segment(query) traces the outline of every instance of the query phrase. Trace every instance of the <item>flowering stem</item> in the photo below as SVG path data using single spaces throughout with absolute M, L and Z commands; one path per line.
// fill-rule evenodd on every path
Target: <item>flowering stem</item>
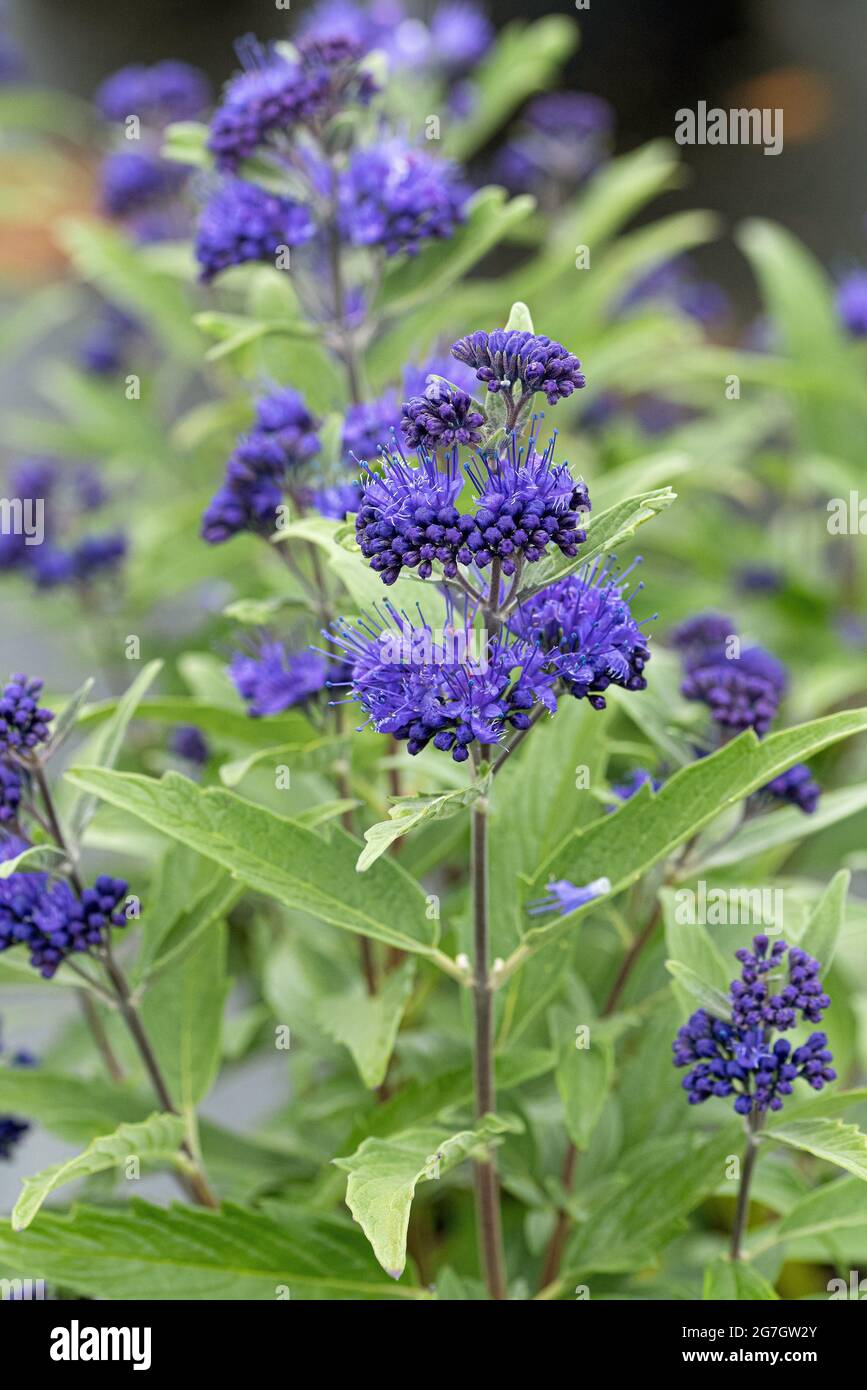
M 746 1123 L 747 1141 L 741 1171 L 741 1177 L 731 1241 L 730 1254 L 732 1261 L 739 1261 L 742 1257 L 741 1245 L 746 1231 L 749 1208 L 749 1197 L 751 1182 L 758 1150 L 758 1133 L 761 1122 L 760 1116 L 751 1110 Z
M 82 885 L 77 866 L 77 862 L 62 830 L 42 763 L 35 759 L 28 766 L 38 787 L 45 812 L 45 823 L 58 848 L 63 852 L 69 865 L 69 875 L 77 894 L 81 895 Z M 116 1082 L 124 1079 L 123 1069 L 114 1052 L 93 999 L 86 989 L 79 989 L 77 993 L 84 1020 L 111 1079 Z M 93 982 L 93 988 L 100 988 Z
M 125 976 L 111 954 L 110 946 L 106 946 L 102 962 L 114 989 L 119 1010 L 143 1063 L 162 1110 L 173 1115 L 178 1113 L 133 999 Z M 184 1140 L 180 1147 L 189 1165 L 181 1179 L 183 1185 L 194 1201 L 203 1206 L 216 1209 L 219 1203 L 210 1188 L 188 1140 Z
M 111 984 L 119 1011 L 138 1050 L 163 1110 L 176 1114 L 168 1089 L 137 1011 L 124 975 L 112 957 L 110 945 L 107 941 L 99 958 Z M 57 845 L 69 862 L 69 876 L 77 894 L 81 897 L 83 886 L 77 867 L 76 859 L 67 841 L 60 822 L 42 763 L 36 760 L 28 764 L 40 793 L 47 822 Z M 123 1072 L 113 1052 L 92 999 L 80 990 L 85 1018 L 112 1079 L 123 1080 Z M 219 1204 L 211 1192 L 188 1143 L 184 1140 L 181 1149 L 190 1166 L 180 1179 L 186 1191 L 200 1204 L 216 1208 Z
M 474 931 L 474 978 L 473 982 L 475 1115 L 478 1120 L 495 1110 L 492 990 L 488 965 L 489 943 L 488 898 L 487 808 L 483 798 L 475 803 L 471 815 L 471 883 Z M 494 1159 L 490 1156 L 475 1163 L 475 1191 L 479 1240 L 484 1277 L 491 1299 L 502 1300 L 507 1296 L 505 1264 L 503 1252 L 498 1179 Z

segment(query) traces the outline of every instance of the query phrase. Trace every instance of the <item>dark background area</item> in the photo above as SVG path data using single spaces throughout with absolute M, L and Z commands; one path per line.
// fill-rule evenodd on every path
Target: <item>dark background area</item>
M 626 150 L 653 136 L 672 136 L 677 108 L 705 100 L 710 105 L 784 106 L 785 146 L 781 156 L 769 157 L 756 147 L 690 147 L 684 152 L 692 177 L 684 190 L 655 205 L 653 213 L 691 205 L 719 211 L 727 228 L 749 215 L 767 216 L 785 223 L 836 272 L 867 256 L 867 180 L 863 156 L 863 133 L 867 124 L 867 5 L 857 0 L 729 0 L 725 5 L 696 4 L 691 0 L 590 0 L 590 9 L 577 12 L 583 40 L 564 77 L 564 84 L 604 95 L 618 112 L 618 150 Z M 36 79 L 88 96 L 102 77 L 124 63 L 179 56 L 205 67 L 217 86 L 234 70 L 233 39 L 250 30 L 262 37 L 284 36 L 310 5 L 310 0 L 292 0 L 290 11 L 278 9 L 273 0 L 10 0 L 10 25 L 26 48 Z M 488 7 L 497 25 L 552 13 L 576 14 L 573 0 L 497 0 Z M 750 289 L 736 250 L 725 241 L 701 253 L 703 268 L 745 296 Z M 420 0 L 414 8 L 421 14 L 431 7 Z

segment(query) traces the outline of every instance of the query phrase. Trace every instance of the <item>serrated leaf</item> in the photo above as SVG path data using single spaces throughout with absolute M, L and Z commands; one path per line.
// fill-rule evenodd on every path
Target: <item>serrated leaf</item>
M 143 1122 L 121 1125 L 111 1134 L 94 1139 L 83 1152 L 61 1163 L 52 1165 L 24 1182 L 22 1192 L 12 1212 L 11 1222 L 13 1230 L 22 1231 L 28 1227 L 49 1195 L 65 1184 L 123 1165 L 132 1157 L 147 1163 L 178 1164 L 180 1146 L 184 1137 L 184 1121 L 177 1115 L 155 1113 Z
M 0 1227 L 0 1264 L 38 1269 L 47 1280 L 90 1296 L 111 1300 L 271 1300 L 287 1296 L 301 1300 L 334 1299 L 431 1298 L 427 1290 L 397 1286 L 383 1277 L 358 1234 L 337 1219 L 274 1206 L 266 1214 L 226 1204 L 219 1213 L 179 1206 L 163 1209 L 135 1199 L 123 1210 L 76 1207 L 68 1217 L 43 1213 L 25 1234 Z
M 354 868 L 359 842 L 335 826 L 328 842 L 311 830 L 222 789 L 204 789 L 177 773 L 168 773 L 158 781 L 143 776 L 76 767 L 66 774 L 75 783 L 218 863 L 250 887 L 331 924 L 420 954 L 434 954 L 437 927 L 425 918 L 426 899 L 421 887 L 390 858 L 382 861 L 368 880 L 360 880 Z
M 608 554 L 633 537 L 640 527 L 668 508 L 678 497 L 670 487 L 652 490 L 616 503 L 603 512 L 589 518 L 585 527 L 587 538 L 576 557 L 563 559 L 549 565 L 544 561 L 537 568 L 544 571 L 534 584 L 525 588 L 520 597 L 522 601 L 543 588 L 573 573 L 584 565 L 595 560 L 602 555 Z
M 792 765 L 837 742 L 867 730 L 867 709 L 846 711 L 759 739 L 749 730 L 713 754 L 677 771 L 653 797 L 645 787 L 615 812 L 568 836 L 539 868 L 527 897 L 538 897 L 546 881 L 565 877 L 576 883 L 587 883 L 607 876 L 615 893 L 624 889 L 724 811 Z M 592 904 L 555 921 L 530 930 L 528 939 L 549 938 L 572 925 Z
M 437 1179 L 466 1158 L 513 1128 L 514 1124 L 489 1114 L 473 1129 L 450 1134 L 445 1130 L 433 1127 L 406 1131 L 387 1140 L 367 1138 L 353 1155 L 333 1160 L 335 1165 L 348 1173 L 346 1202 L 354 1218 L 362 1227 L 380 1264 L 393 1279 L 399 1278 L 405 1268 L 407 1231 L 412 1201 L 419 1183 Z
M 766 1136 L 775 1142 L 779 1141 L 790 1147 L 809 1153 L 845 1169 L 861 1180 L 867 1181 L 867 1136 L 856 1126 L 847 1124 L 840 1120 L 822 1119 L 803 1119 L 774 1124 Z
M 415 975 L 415 962 L 410 958 L 388 973 L 377 992 L 371 996 L 361 981 L 348 991 L 318 999 L 315 1004 L 316 1017 L 325 1032 L 337 1042 L 347 1047 L 355 1062 L 364 1085 L 372 1090 L 378 1088 L 385 1079 L 403 1014 L 411 994 Z
M 394 798 L 389 808 L 389 820 L 369 827 L 364 833 L 366 845 L 358 859 L 356 867 L 359 872 L 364 872 L 389 849 L 395 841 L 427 821 L 448 819 L 468 807 L 487 793 L 490 783 L 489 779 L 468 787 L 444 793 L 410 797 Z

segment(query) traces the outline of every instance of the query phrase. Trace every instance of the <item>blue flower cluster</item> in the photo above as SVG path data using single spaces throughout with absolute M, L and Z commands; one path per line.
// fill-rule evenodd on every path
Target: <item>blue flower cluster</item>
M 797 807 L 806 814 L 812 814 L 817 808 L 821 792 L 819 784 L 814 780 L 810 771 L 806 765 L 799 763 L 794 765 L 770 781 L 762 790 L 771 796 Z
M 438 634 L 422 619 L 420 626 L 411 626 L 387 603 L 385 618 L 337 623 L 328 637 L 352 668 L 348 684 L 374 729 L 406 743 L 411 756 L 420 753 L 429 743 L 458 762 L 466 761 L 474 742 L 484 746 L 499 743 L 507 729 L 522 730 L 529 726 L 529 711 L 540 701 L 552 714 L 557 707 L 553 689 L 556 677 L 545 669 L 544 655 L 536 648 L 505 633 L 488 641 L 484 653 L 474 654 L 477 644 L 470 624 L 458 629 L 450 620 L 445 632 Z
M 189 173 L 185 166 L 160 159 L 157 155 L 146 151 L 120 151 L 111 152 L 103 162 L 101 170 L 101 201 L 105 213 L 111 218 L 125 218 L 175 196 Z
M 106 301 L 100 309 L 78 349 L 78 362 L 84 370 L 98 376 L 106 376 L 119 372 L 124 363 L 127 351 L 131 343 L 141 331 L 139 324 L 125 312 Z
M 404 252 L 415 254 L 424 240 L 449 238 L 463 219 L 468 190 L 461 181 L 456 166 L 421 150 L 415 150 L 397 140 L 376 147 L 357 150 L 340 179 L 338 191 L 338 218 L 341 234 L 350 245 L 382 247 L 389 256 Z
M 196 231 L 195 250 L 202 280 L 207 282 L 229 267 L 251 262 L 267 262 L 275 265 L 280 247 L 296 248 L 311 240 L 316 229 L 309 210 L 305 205 L 277 195 L 237 178 L 223 180 L 211 195 L 201 211 Z
M 580 527 L 580 513 L 590 510 L 590 499 L 584 482 L 574 479 L 567 464 L 553 463 L 554 438 L 541 453 L 533 436 L 525 447 L 511 434 L 493 460 L 481 452 L 477 466 L 465 465 L 465 472 L 476 490 L 473 511 L 461 513 L 456 505 L 463 486 L 455 447 L 439 460 L 420 447 L 415 467 L 400 453 L 383 451 L 381 475 L 368 471 L 356 520 L 356 537 L 364 555 L 386 584 L 394 583 L 403 567 L 417 569 L 421 579 L 431 576 L 434 561 L 441 562 L 446 578 L 456 576 L 458 564 L 483 569 L 497 559 L 505 575 L 514 575 L 519 559 L 537 563 L 552 545 L 568 556 L 575 556 L 586 534 Z
M 344 35 L 326 39 L 312 36 L 299 42 L 296 60 L 291 61 L 270 50 L 248 44 L 245 56 L 250 68 L 230 81 L 214 114 L 208 144 L 221 171 L 235 173 L 240 165 L 274 136 L 290 134 L 296 126 L 326 122 L 346 104 L 367 104 L 378 89 L 370 73 L 358 65 L 363 51 L 353 39 Z
M 353 403 L 347 408 L 342 431 L 342 450 L 345 461 L 361 464 L 377 458 L 381 448 L 387 448 L 393 443 L 397 426 L 400 421 L 400 411 L 396 391 L 389 390 L 371 400 Z
M 305 703 L 325 689 L 330 673 L 329 662 L 322 653 L 306 650 L 290 653 L 279 640 L 263 640 L 254 653 L 236 652 L 230 664 L 230 675 L 239 693 L 246 703 L 248 714 L 254 718 L 272 716 L 283 712 L 293 706 Z
M 202 767 L 208 760 L 210 756 L 210 749 L 206 739 L 199 728 L 193 725 L 181 725 L 176 728 L 173 733 L 170 746 L 172 752 L 186 761 Z
M 283 503 L 285 491 L 292 476 L 302 470 L 319 453 L 320 443 L 316 430 L 316 423 L 299 394 L 291 388 L 280 388 L 257 401 L 253 429 L 240 439 L 227 464 L 224 482 L 207 507 L 202 520 L 201 535 L 210 544 L 223 543 L 244 530 L 269 536 L 275 528 L 277 510 Z
M 407 446 L 414 449 L 423 447 L 433 450 L 457 444 L 474 447 L 482 442 L 482 431 L 487 419 L 469 395 L 449 383 L 434 379 L 426 388 L 423 395 L 413 396 L 401 407 L 401 428 Z
M 647 769 L 637 768 L 632 771 L 624 782 L 613 784 L 611 790 L 618 802 L 624 802 L 629 800 L 638 793 L 642 786 L 649 785 L 654 793 L 663 785 L 662 780 L 652 775 Z M 616 805 L 610 805 L 607 810 L 612 811 L 616 809 Z
M 602 98 L 586 93 L 561 91 L 541 95 L 532 100 L 495 160 L 494 173 L 513 192 L 541 192 L 550 179 L 577 185 L 597 168 L 607 157 L 612 141 L 614 122 L 613 108 Z
M 110 121 L 124 121 L 132 114 L 149 125 L 162 126 L 174 121 L 194 119 L 209 105 L 211 98 L 210 83 L 202 71 L 182 61 L 165 60 L 152 65 L 130 65 L 119 70 L 104 81 L 96 92 L 95 102 L 103 117 Z
M 26 756 L 50 738 L 49 724 L 55 719 L 53 712 L 39 704 L 39 699 L 44 683 L 38 679 L 31 679 L 23 674 L 15 674 L 4 687 L 0 696 L 0 757 L 7 758 L 10 754 L 16 756 Z
M 406 741 L 410 754 L 418 753 L 429 744 L 463 762 L 474 740 L 483 745 L 500 742 L 508 728 L 520 731 L 529 727 L 529 712 L 538 704 L 553 714 L 558 690 L 587 701 L 596 709 L 605 708 L 604 692 L 611 684 L 638 691 L 647 685 L 643 672 L 650 655 L 642 629 L 632 618 L 622 579 L 617 582 L 598 566 L 590 572 L 558 582 L 514 611 L 508 625 L 494 637 L 476 632 L 467 613 L 461 626 L 447 607 L 446 626 L 438 636 L 424 619 L 414 625 L 387 603 L 385 618 L 340 623 L 329 637 L 351 664 L 350 688 L 376 730 Z M 478 639 L 484 639 L 484 652 L 477 652 Z
M 0 952 L 23 944 L 29 949 L 30 964 L 45 978 L 52 978 L 66 957 L 102 946 L 112 925 L 122 927 L 127 921 L 121 906 L 129 887 L 125 881 L 102 875 L 98 877 L 92 887 L 85 887 L 80 895 L 64 880 L 50 881 L 46 874 L 21 872 L 0 880 Z
M 848 333 L 857 338 L 867 337 L 867 271 L 859 268 L 849 273 L 839 284 L 836 297 L 837 311 L 841 322 Z
M 742 966 L 741 978 L 732 982 L 729 994 L 731 1019 L 718 1018 L 707 1009 L 699 1009 L 679 1031 L 673 1046 L 674 1066 L 691 1068 L 683 1080 L 690 1104 L 700 1104 L 710 1098 L 735 1096 L 734 1110 L 741 1115 L 760 1115 L 769 1110 L 779 1111 L 799 1078 L 818 1091 L 836 1078 L 825 1032 L 814 1032 L 803 1045 L 793 1050 L 788 1040 L 773 1036 L 796 1027 L 799 1022 L 819 1023 L 831 1001 L 821 986 L 819 962 L 781 940 L 769 950 L 768 936 L 756 935 L 752 951 L 744 949 L 735 953 Z
M 729 619 L 719 614 L 706 614 L 690 620 L 674 633 L 673 641 L 683 654 L 684 674 L 681 691 L 686 699 L 702 701 L 708 706 L 713 720 L 730 736 L 752 727 L 760 737 L 767 732 L 776 714 L 787 685 L 786 669 L 770 653 L 757 646 L 740 649 L 739 642 L 729 653 L 729 640 L 736 635 Z
M 80 532 L 83 518 L 101 509 L 109 499 L 96 474 L 86 467 L 69 472 L 48 459 L 25 460 L 13 470 L 9 480 L 9 495 L 21 501 L 25 518 L 30 507 L 35 518 L 40 507 L 44 523 L 44 535 L 39 543 L 28 543 L 28 536 L 19 532 L 5 533 L 0 538 L 0 570 L 15 570 L 27 574 L 41 590 L 63 585 L 88 586 L 100 576 L 117 571 L 127 552 L 126 538 L 120 533 L 86 534 L 75 539 L 67 539 L 68 531 Z
M 470 0 L 448 0 L 436 6 L 427 25 L 398 0 L 373 0 L 365 7 L 350 0 L 319 0 L 303 18 L 300 29 L 301 35 L 323 40 L 350 39 L 364 52 L 376 50 L 385 53 L 390 72 L 411 70 L 413 74 L 428 75 L 454 82 L 466 77 L 486 54 L 493 40 L 493 27 L 483 11 Z
M 757 645 L 740 651 L 738 643 L 729 656 L 729 644 L 737 635 L 730 617 L 712 612 L 689 618 L 672 635 L 673 644 L 681 653 L 684 669 L 681 691 L 687 699 L 698 700 L 707 705 L 713 721 L 724 738 L 729 738 L 751 727 L 761 738 L 769 731 L 788 683 L 787 671 L 776 658 Z M 822 791 L 804 764 L 796 764 L 763 786 L 761 792 L 795 806 L 807 814 L 815 812 Z
M 594 566 L 542 589 L 518 608 L 510 621 L 511 628 L 520 636 L 541 646 L 569 695 L 586 699 L 597 711 L 605 708 L 604 692 L 613 684 L 631 691 L 645 690 L 647 683 L 644 672 L 651 655 L 644 632 L 633 617 L 626 589 L 627 571 L 615 579 L 606 567 L 597 562 Z
M 135 133 L 137 148 L 115 148 L 105 156 L 100 171 L 101 203 L 106 216 L 122 221 L 127 232 L 140 243 L 188 235 L 188 218 L 178 196 L 190 176 L 191 167 L 162 157 L 161 150 L 165 128 L 171 121 L 189 119 L 201 113 L 210 102 L 210 88 L 205 74 L 185 63 L 171 60 L 150 66 L 134 65 L 121 69 L 106 80 L 96 92 L 95 103 L 106 120 L 119 123 L 135 115 L 141 125 Z
M 522 396 L 529 397 L 537 391 L 543 392 L 551 406 L 586 385 L 580 361 L 561 344 L 543 335 L 537 335 L 527 331 L 502 329 L 491 332 L 477 331 L 458 340 L 452 347 L 452 356 L 473 369 L 477 378 L 492 393 L 504 391 L 511 397 L 515 384 L 520 385 Z

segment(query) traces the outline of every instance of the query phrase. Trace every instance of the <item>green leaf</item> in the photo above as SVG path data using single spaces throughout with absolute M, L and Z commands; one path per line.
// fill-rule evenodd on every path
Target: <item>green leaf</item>
M 492 1140 L 513 1129 L 513 1125 L 493 1115 L 484 1117 L 474 1129 L 452 1134 L 435 1127 L 410 1130 L 385 1140 L 377 1138 L 367 1138 L 353 1155 L 333 1160 L 336 1166 L 348 1172 L 346 1202 L 354 1218 L 362 1227 L 380 1264 L 392 1278 L 398 1279 L 404 1271 L 406 1260 L 406 1239 L 411 1206 L 418 1183 L 437 1179 L 473 1153 L 488 1146 Z
M 303 743 L 311 737 L 312 727 L 304 716 L 296 711 L 263 719 L 253 719 L 241 708 L 235 710 L 215 701 L 193 696 L 165 696 L 142 701 L 136 712 L 138 718 L 167 723 L 193 723 L 218 745 L 235 751 L 267 748 L 280 743 Z M 78 724 L 84 729 L 104 723 L 118 708 L 118 701 L 104 701 L 86 708 Z
M 415 962 L 410 958 L 388 973 L 376 995 L 369 994 L 361 981 L 340 995 L 330 995 L 316 1001 L 315 1010 L 317 1018 L 324 1031 L 336 1041 L 348 1048 L 355 1062 L 364 1085 L 372 1090 L 378 1088 L 385 1080 L 401 1020 L 412 991 L 415 972 Z
M 506 281 L 505 291 L 534 301 L 538 294 L 562 283 L 563 267 L 573 265 L 577 246 L 589 246 L 595 258 L 615 233 L 653 197 L 678 186 L 684 178 L 678 150 L 672 142 L 657 139 L 629 153 L 604 162 L 560 212 L 553 217 L 546 232 L 545 244 L 536 257 Z
M 823 979 L 833 961 L 838 941 L 845 919 L 847 895 L 851 876 L 848 870 L 840 870 L 834 877 L 814 907 L 806 927 L 797 945 L 820 962 Z
M 861 461 L 857 440 L 862 436 L 867 414 L 867 402 L 862 373 L 848 347 L 834 302 L 834 289 L 830 277 L 812 255 L 789 231 L 768 221 L 753 218 L 742 225 L 737 238 L 758 279 L 769 312 L 788 356 L 808 369 L 811 376 L 823 375 L 859 402 L 860 409 L 854 410 L 845 402 L 799 390 L 791 392 L 794 406 L 799 412 L 806 439 L 812 447 L 857 462 Z
M 144 1120 L 153 1108 L 139 1092 L 127 1085 L 114 1085 L 97 1077 L 85 1078 L 53 1072 L 44 1068 L 20 1068 L 0 1067 L 0 1112 L 26 1116 L 51 1132 L 73 1143 L 87 1143 L 95 1136 L 112 1132 L 120 1123 L 135 1123 Z
M 823 793 L 817 810 L 808 816 L 796 807 L 787 807 L 752 818 L 730 839 L 717 849 L 711 848 L 699 865 L 703 869 L 743 863 L 747 859 L 792 843 L 799 842 L 863 810 L 867 805 L 867 783 Z
M 219 1214 L 176 1205 L 166 1210 L 135 1199 L 124 1210 L 78 1207 L 67 1217 L 43 1212 L 30 1231 L 18 1234 L 0 1226 L 0 1264 L 38 1269 L 47 1280 L 88 1296 L 111 1300 L 216 1300 L 337 1299 L 430 1298 L 426 1289 L 398 1288 L 383 1277 L 356 1233 L 334 1218 L 281 1208 L 255 1213 L 227 1204 Z
M 310 729 L 309 737 L 303 740 L 258 749 L 241 758 L 224 763 L 220 768 L 220 780 L 226 787 L 233 788 L 239 785 L 254 768 L 264 763 L 271 765 L 272 769 L 280 765 L 290 765 L 293 769 L 304 763 L 322 766 L 326 769 L 332 769 L 346 747 L 348 739 L 326 734 L 319 735 Z
M 827 1235 L 839 1230 L 846 1230 L 856 1225 L 867 1225 L 867 1189 L 857 1178 L 845 1177 L 832 1181 L 802 1197 L 787 1213 L 777 1227 L 775 1234 L 779 1241 L 820 1235 Z
M 165 970 L 146 992 L 141 1009 L 144 1024 L 176 1108 L 188 1112 L 205 1097 L 214 1082 L 220 1064 L 223 1011 L 230 983 L 226 976 L 227 931 L 218 924 L 188 948 L 170 970 Z
M 112 716 L 97 732 L 87 750 L 87 754 L 95 767 L 112 768 L 121 750 L 130 724 L 140 702 L 162 668 L 162 662 L 157 660 L 145 666 L 117 702 Z M 97 797 L 84 795 L 76 799 L 69 813 L 69 821 L 74 844 L 79 843 L 96 809 Z
M 427 821 L 448 819 L 486 795 L 490 785 L 490 779 L 464 788 L 439 794 L 390 798 L 389 820 L 369 827 L 363 834 L 367 845 L 359 857 L 356 868 L 363 873 L 385 853 L 395 841 Z
M 209 128 L 205 123 L 189 121 L 171 123 L 166 129 L 161 151 L 163 158 L 199 168 L 208 169 L 213 168 L 213 157 L 207 148 Z
M 702 1295 L 705 1300 L 742 1301 L 775 1300 L 779 1297 L 770 1283 L 752 1267 L 742 1261 L 733 1262 L 726 1257 L 721 1257 L 706 1268 Z
M 510 757 L 494 779 L 490 815 L 490 904 L 492 957 L 505 957 L 522 937 L 527 925 L 526 904 L 519 889 L 530 883 L 538 866 L 561 841 L 564 826 L 577 827 L 597 818 L 601 811 L 588 790 L 603 781 L 608 753 L 606 737 L 609 715 L 591 709 L 586 701 L 562 701 L 555 717 L 542 719 L 533 732 L 530 747 Z M 522 1003 L 535 1008 L 539 991 L 518 975 L 510 988 L 514 990 L 507 1016 L 522 1012 Z
M 714 1190 L 724 1174 L 724 1165 L 737 1141 L 738 1127 L 731 1124 L 705 1141 L 693 1134 L 671 1135 L 636 1146 L 619 1163 L 617 1173 L 584 1194 L 589 1216 L 570 1241 L 564 1263 L 562 1282 L 568 1286 L 576 1277 L 592 1271 L 633 1273 L 655 1255 L 681 1228 L 685 1217 Z
M 414 612 L 417 603 L 428 603 L 434 613 L 441 604 L 439 591 L 426 586 L 424 581 L 401 578 L 386 589 L 381 579 L 361 557 L 360 549 L 353 542 L 351 548 L 341 545 L 336 537 L 345 525 L 323 517 L 309 516 L 283 526 L 273 539 L 275 544 L 284 544 L 296 540 L 303 540 L 317 546 L 323 551 L 329 567 L 360 608 L 370 608 L 388 598 L 397 610 L 410 609 Z
M 64 853 L 56 845 L 44 844 L 30 847 L 13 858 L 0 863 L 0 879 L 4 879 L 15 873 L 26 871 L 30 872 L 37 869 L 42 870 L 50 870 L 58 867 L 58 861 L 63 861 L 65 857 Z
M 70 698 L 64 702 L 62 709 L 52 725 L 50 742 L 47 751 L 47 756 L 52 755 L 62 744 L 75 725 L 81 711 L 84 707 L 94 684 L 93 678 L 88 678 Z
M 530 896 L 539 896 L 546 881 L 565 877 L 580 885 L 606 876 L 612 884 L 612 893 L 621 891 L 727 809 L 792 765 L 828 746 L 867 730 L 867 709 L 846 711 L 768 736 L 761 741 L 749 730 L 711 755 L 677 771 L 654 796 L 644 787 L 618 810 L 567 836 L 537 871 Z M 549 938 L 573 925 L 592 903 L 557 921 L 531 929 L 527 937 L 532 941 Z
M 64 1162 L 53 1165 L 24 1181 L 23 1190 L 12 1212 L 11 1221 L 13 1230 L 22 1231 L 28 1227 L 49 1195 L 64 1184 L 121 1166 L 133 1157 L 144 1162 L 179 1165 L 179 1149 L 184 1137 L 184 1121 L 177 1115 L 154 1113 L 145 1122 L 120 1125 L 112 1134 L 94 1139 L 83 1152 Z
M 467 118 L 452 122 L 445 144 L 445 154 L 462 162 L 487 142 L 526 98 L 549 86 L 558 68 L 578 43 L 579 31 L 573 20 L 552 13 L 530 24 L 512 22 L 500 34 L 496 44 L 474 74 L 474 96 L 473 109 Z
M 563 1107 L 566 1130 L 575 1147 L 581 1152 L 587 1148 L 593 1135 L 612 1084 L 614 1071 L 614 1055 L 612 1046 L 606 1037 L 594 1037 L 594 1024 L 589 1024 L 590 1046 L 585 1048 L 578 1048 L 570 1037 L 562 1048 L 556 1075 L 556 1083 Z
M 759 1137 L 781 1142 L 792 1148 L 809 1153 L 845 1169 L 863 1181 L 867 1181 L 867 1136 L 857 1126 L 845 1124 L 842 1120 L 818 1119 L 804 1119 L 785 1122 L 776 1125 Z
M 391 859 L 383 859 L 369 879 L 360 880 L 355 870 L 359 842 L 335 826 L 328 842 L 315 832 L 224 790 L 204 789 L 179 774 L 168 773 L 158 781 L 141 776 L 77 767 L 66 774 L 73 782 L 218 863 L 250 887 L 321 920 L 399 948 L 427 955 L 435 955 L 436 927 L 425 916 L 426 898 L 420 886 Z
M 506 325 L 506 331 L 520 331 L 534 333 L 533 320 L 528 306 L 523 301 L 516 301 L 512 306 Z
M 160 339 L 163 347 L 174 361 L 179 357 L 197 366 L 201 355 L 201 340 L 190 320 L 190 306 L 185 292 L 172 278 L 149 267 L 146 260 L 122 234 L 105 222 L 64 219 L 54 231 L 80 275 L 97 286 L 111 302 L 125 309 L 150 326 Z
M 505 190 L 497 187 L 486 187 L 477 191 L 468 202 L 466 220 L 448 240 L 430 242 L 426 248 L 413 258 L 403 257 L 386 272 L 377 300 L 377 311 L 391 314 L 404 313 L 420 304 L 446 294 L 458 280 L 492 248 L 530 215 L 535 201 L 525 194 L 508 201 Z
M 159 874 L 148 896 L 159 909 L 145 912 L 142 927 L 142 939 L 134 979 L 145 980 L 166 966 L 193 943 L 198 935 L 208 932 L 229 913 L 243 889 L 226 871 L 215 871 L 212 862 L 177 842 L 172 842 L 162 861 Z
M 638 529 L 670 506 L 678 496 L 671 489 L 667 487 L 646 492 L 619 502 L 589 519 L 585 527 L 587 538 L 576 557 L 555 562 L 549 566 L 544 560 L 536 568 L 545 571 L 533 585 L 525 588 L 521 596 L 522 600 L 552 583 L 565 577 L 592 560 L 609 553 L 633 537 Z
M 546 312 L 545 331 L 559 340 L 586 341 L 587 337 L 602 335 L 617 304 L 632 286 L 654 268 L 712 238 L 718 232 L 718 221 L 711 213 L 690 211 L 657 219 L 648 225 L 622 236 L 606 249 L 598 264 L 589 273 L 575 274 L 576 285 L 571 294 L 562 292 L 553 308 Z
M 718 993 L 726 995 L 734 970 L 734 965 L 726 960 L 714 941 L 706 925 L 694 921 L 680 922 L 677 918 L 677 895 L 675 891 L 667 889 L 661 891 L 660 898 L 662 906 L 667 950 L 672 960 L 686 967 L 703 980 Z
M 718 1018 L 726 1020 L 731 1019 L 731 1005 L 725 993 L 709 984 L 690 967 L 676 960 L 666 960 L 666 968 L 676 981 L 680 984 L 706 1009 Z

